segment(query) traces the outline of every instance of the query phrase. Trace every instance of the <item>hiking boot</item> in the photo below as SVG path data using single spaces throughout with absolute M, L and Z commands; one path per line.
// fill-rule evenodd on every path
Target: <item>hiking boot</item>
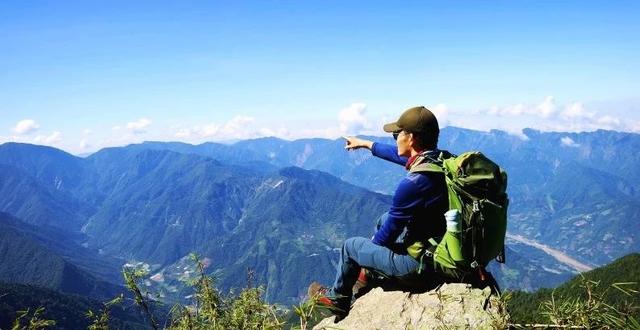
M 335 315 L 335 322 L 337 322 L 344 318 L 348 313 L 350 305 L 350 301 L 347 297 L 343 297 L 331 296 L 329 293 L 329 288 L 323 286 L 317 282 L 314 282 L 309 286 L 307 294 L 309 299 L 313 299 L 317 305 L 325 308 Z

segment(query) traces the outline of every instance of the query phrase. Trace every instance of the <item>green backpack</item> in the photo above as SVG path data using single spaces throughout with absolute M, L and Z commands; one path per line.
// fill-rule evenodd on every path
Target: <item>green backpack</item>
M 416 242 L 408 248 L 409 254 L 421 260 L 424 255 L 433 256 L 434 266 L 452 277 L 461 278 L 476 268 L 483 269 L 494 258 L 499 262 L 504 263 L 504 242 L 506 233 L 508 198 L 506 193 L 507 183 L 507 176 L 505 171 L 481 153 L 473 151 L 456 156 L 441 152 L 439 159 L 419 158 L 409 172 L 436 172 L 445 174 L 450 210 L 456 209 L 459 213 L 458 219 L 460 232 L 447 231 L 443 238 L 430 238 L 424 242 Z

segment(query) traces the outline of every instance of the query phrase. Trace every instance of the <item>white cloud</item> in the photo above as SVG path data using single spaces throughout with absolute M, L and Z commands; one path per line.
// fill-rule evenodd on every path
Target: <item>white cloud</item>
M 607 128 L 614 129 L 620 127 L 621 122 L 619 118 L 614 117 L 607 115 L 606 115 L 597 119 L 597 123 L 601 125 L 605 128 Z
M 500 107 L 494 106 L 484 111 L 480 111 L 480 113 L 485 113 L 490 115 L 513 116 L 518 116 L 527 113 L 533 112 L 532 110 L 528 109 L 522 104 L 518 104 L 512 106 Z
M 547 96 L 541 103 L 534 106 L 519 103 L 519 104 L 503 106 L 493 106 L 487 109 L 477 111 L 478 114 L 486 114 L 496 116 L 512 116 L 510 117 L 525 115 L 531 115 L 544 118 L 548 118 L 556 112 L 556 105 L 552 96 Z
M 268 136 L 278 136 L 287 133 L 281 129 L 276 130 L 265 127 L 257 127 L 255 118 L 243 115 L 239 115 L 222 124 L 210 123 L 202 126 L 184 127 L 180 127 L 174 128 L 175 132 L 173 133 L 174 137 L 191 141 L 196 141 L 204 139 L 213 140 L 224 140 L 247 139 Z
M 248 139 L 272 136 L 285 139 L 316 138 L 323 138 L 334 139 L 346 134 L 371 134 L 372 132 L 368 130 L 371 125 L 369 121 L 364 115 L 366 111 L 366 105 L 362 103 L 354 103 L 338 112 L 338 121 L 331 121 L 310 123 L 305 121 L 301 122 L 290 122 L 291 127 L 296 127 L 295 131 L 291 130 L 280 122 L 270 125 L 265 125 L 253 117 L 241 115 L 235 117 L 223 124 L 211 123 L 202 126 L 184 127 L 174 127 L 173 137 L 192 142 L 206 140 L 225 140 Z
M 510 135 L 514 136 L 524 141 L 527 141 L 531 139 L 524 133 L 522 128 L 505 127 L 504 130 L 506 132 Z
M 581 102 L 574 102 L 565 106 L 565 108 L 562 112 L 560 116 L 567 120 L 580 119 L 592 119 L 595 114 L 591 112 L 587 112 Z
M 147 118 L 141 118 L 133 122 L 129 122 L 126 124 L 126 128 L 130 130 L 135 134 L 139 134 L 146 133 L 146 129 L 150 126 L 152 122 Z
M 335 139 L 340 137 L 346 135 L 339 127 L 333 126 L 323 128 L 319 127 L 317 128 L 309 127 L 298 130 L 289 134 L 286 138 L 292 139 L 309 138 L 318 138 Z M 368 132 L 361 132 L 358 134 L 368 134 Z
M 175 137 L 180 138 L 188 138 L 192 137 L 193 133 L 191 129 L 185 128 L 180 128 L 174 135 Z
M 362 130 L 368 128 L 369 124 L 367 118 L 365 117 L 366 109 L 366 104 L 362 103 L 354 103 L 341 110 L 338 116 L 340 132 L 343 134 L 355 135 L 361 133 Z
M 196 126 L 192 131 L 200 137 L 209 138 L 234 139 L 252 135 L 252 129 L 251 125 L 255 122 L 255 118 L 247 116 L 240 115 L 233 118 L 224 124 L 220 125 L 212 123 L 200 128 Z
M 573 102 L 562 105 L 557 103 L 552 96 L 548 96 L 541 103 L 533 105 L 521 104 L 502 106 L 496 106 L 486 109 L 476 110 L 463 116 L 456 116 L 456 123 L 468 128 L 485 130 L 494 129 L 500 129 L 511 133 L 518 132 L 524 128 L 532 128 L 544 131 L 565 131 L 569 132 L 592 131 L 599 129 L 636 132 L 640 130 L 639 124 L 635 124 L 633 120 L 629 118 L 622 119 L 611 115 L 604 115 L 586 107 L 582 102 Z
M 121 126 L 113 126 L 112 129 L 113 131 L 117 131 L 121 130 Z
M 23 135 L 30 134 L 38 130 L 40 126 L 33 120 L 31 119 L 25 119 L 20 121 L 19 121 L 13 129 L 14 132 L 18 134 Z
M 553 96 L 547 96 L 536 108 L 538 114 L 544 118 L 548 118 L 555 114 L 556 110 L 556 107 L 555 102 Z
M 513 116 L 519 116 L 528 112 L 524 104 L 516 104 L 516 105 L 504 108 L 504 112 L 505 110 L 507 114 Z
M 53 131 L 49 136 L 39 135 L 33 139 L 35 143 L 51 144 L 55 144 L 58 143 L 62 141 L 61 132 L 57 131 Z
M 468 112 L 449 108 L 445 103 L 429 107 L 437 117 L 442 128 L 451 125 L 487 131 L 497 129 L 524 140 L 530 139 L 523 133 L 523 128 L 532 128 L 544 131 L 574 132 L 581 131 L 591 131 L 601 128 L 617 130 L 631 130 L 640 131 L 640 122 L 625 120 L 609 115 L 602 115 L 587 107 L 582 102 L 557 103 L 553 97 L 546 97 L 542 101 L 528 104 L 521 103 Z M 381 126 L 396 119 L 397 114 L 389 115 L 380 114 L 368 119 L 368 109 L 365 103 L 353 103 L 338 111 L 336 119 L 310 123 L 302 121 L 288 123 L 290 130 L 280 122 L 272 122 L 268 124 L 246 115 L 239 115 L 226 122 L 206 123 L 194 126 L 173 126 L 170 131 L 173 138 L 190 143 L 258 138 L 268 136 L 273 136 L 285 139 L 295 139 L 316 137 L 334 139 L 346 134 L 382 135 Z M 571 140 L 564 139 L 559 141 L 562 145 L 574 147 L 580 145 Z
M 540 103 L 533 106 L 520 103 L 519 104 L 503 106 L 493 106 L 487 109 L 476 111 L 472 114 L 486 114 L 494 116 L 514 117 L 526 115 L 542 118 L 551 118 L 557 114 L 557 107 L 553 96 L 548 96 Z
M 90 129 L 84 129 L 83 132 L 84 135 L 89 135 L 93 133 L 94 132 Z
M 581 145 L 579 144 L 578 144 L 571 138 L 567 136 L 565 136 L 561 138 L 561 145 L 569 147 L 578 147 Z
M 428 109 L 432 111 L 436 117 L 436 118 L 441 129 L 449 125 L 449 119 L 450 111 L 448 107 L 444 104 L 441 103 L 429 108 Z
M 92 144 L 88 143 L 87 139 L 82 139 L 79 144 L 79 148 L 80 146 L 81 150 L 85 150 L 91 147 L 91 145 Z
M 201 137 L 215 137 L 218 133 L 220 130 L 220 125 L 213 123 L 211 123 L 201 128 L 195 127 L 193 130 Z
M 276 136 L 279 134 L 275 131 L 269 128 L 263 127 L 264 128 L 260 128 L 258 131 L 261 136 L 269 137 L 270 136 Z
M 232 119 L 226 123 L 220 128 L 219 133 L 225 136 L 238 136 L 240 137 L 249 132 L 244 130 L 251 126 L 255 122 L 255 118 L 247 116 L 241 116 L 237 116 Z

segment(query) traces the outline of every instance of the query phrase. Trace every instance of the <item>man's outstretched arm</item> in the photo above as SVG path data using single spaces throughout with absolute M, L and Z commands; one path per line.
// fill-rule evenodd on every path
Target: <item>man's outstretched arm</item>
M 371 150 L 372 154 L 375 156 L 400 165 L 404 166 L 407 162 L 407 158 L 405 157 L 398 156 L 397 152 L 397 147 L 395 146 L 377 142 L 373 142 L 368 140 L 362 139 L 355 137 L 343 137 L 346 141 L 345 150 L 352 150 L 364 148 Z

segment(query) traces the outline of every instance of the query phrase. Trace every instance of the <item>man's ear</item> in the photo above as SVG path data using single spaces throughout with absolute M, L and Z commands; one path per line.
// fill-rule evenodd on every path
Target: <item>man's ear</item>
M 416 135 L 415 137 L 414 133 L 409 133 L 409 138 L 410 136 L 409 143 L 409 144 L 411 148 L 415 148 L 416 146 L 417 141 L 416 140 Z
M 413 149 L 417 150 L 421 150 L 422 148 L 422 142 L 419 135 L 413 133 L 409 133 L 411 134 L 410 145 Z

